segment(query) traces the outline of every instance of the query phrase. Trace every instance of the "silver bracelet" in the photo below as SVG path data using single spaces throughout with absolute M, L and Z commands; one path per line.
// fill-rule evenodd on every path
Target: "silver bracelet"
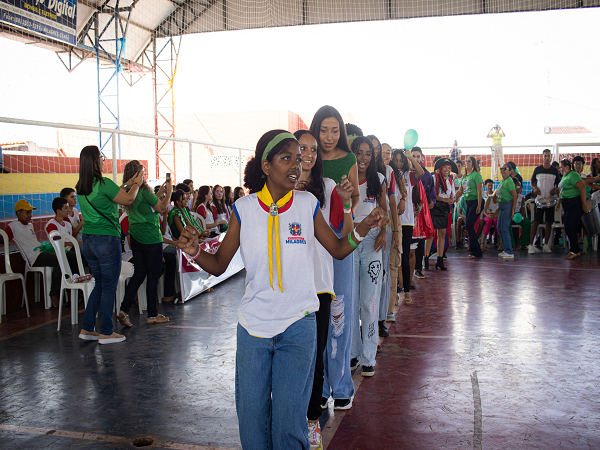
M 361 242 L 364 238 L 359 235 L 355 227 L 353 231 L 353 236 L 354 238 L 357 242 Z

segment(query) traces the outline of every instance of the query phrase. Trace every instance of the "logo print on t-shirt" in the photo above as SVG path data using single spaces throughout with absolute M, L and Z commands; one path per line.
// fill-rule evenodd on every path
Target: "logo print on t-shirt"
M 294 236 L 300 236 L 301 234 L 301 224 L 299 223 L 290 223 L 289 226 L 289 230 L 291 235 Z

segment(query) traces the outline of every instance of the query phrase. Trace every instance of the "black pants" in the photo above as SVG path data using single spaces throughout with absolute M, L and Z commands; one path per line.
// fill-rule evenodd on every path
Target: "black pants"
M 564 213 L 564 219 L 565 233 L 569 241 L 570 252 L 579 254 L 580 250 L 578 243 L 578 237 L 577 233 L 581 230 L 582 226 L 581 221 L 581 217 L 584 215 L 580 196 L 561 200 Z
M 163 255 L 165 267 L 164 290 L 164 297 L 171 297 L 175 295 L 175 279 L 177 267 L 176 250 L 174 246 L 170 245 L 163 250 Z
M 58 297 L 61 284 L 61 278 L 62 274 L 56 254 L 50 253 L 40 253 L 32 265 L 34 267 L 43 267 L 45 266 L 52 267 L 52 275 L 50 291 L 50 296 L 54 297 Z M 66 255 L 72 274 L 78 274 L 79 270 L 75 253 L 69 251 Z
M 130 308 L 137 292 L 143 281 L 147 278 L 146 288 L 148 317 L 156 317 L 158 313 L 157 309 L 158 297 L 158 282 L 163 270 L 162 257 L 163 259 L 162 243 L 150 244 L 143 244 L 139 242 L 132 236 L 130 236 L 131 247 L 133 254 L 134 273 L 127 286 L 125 292 L 124 299 L 121 305 L 121 310 L 128 314 Z
M 415 270 L 422 271 L 423 267 L 423 261 L 425 245 L 426 239 L 419 239 L 415 253 L 416 260 L 415 263 Z
M 316 358 L 312 391 L 307 412 L 307 418 L 312 421 L 318 420 L 322 414 L 322 410 L 320 404 L 323 393 L 324 375 L 324 371 L 323 354 L 327 343 L 329 322 L 330 318 L 330 311 L 332 298 L 330 294 L 324 293 L 318 295 L 320 305 L 319 309 L 316 313 L 317 337 Z
M 405 293 L 410 292 L 410 277 L 411 273 L 410 268 L 410 247 L 412 240 L 412 236 L 414 227 L 412 226 L 402 225 L 402 245 L 401 266 L 403 281 L 403 288 Z
M 481 248 L 478 239 L 477 232 L 475 229 L 475 224 L 479 215 L 476 211 L 478 204 L 478 200 L 471 200 L 466 202 L 467 209 L 466 218 L 466 227 L 469 238 L 470 254 L 476 257 L 480 258 L 483 256 Z

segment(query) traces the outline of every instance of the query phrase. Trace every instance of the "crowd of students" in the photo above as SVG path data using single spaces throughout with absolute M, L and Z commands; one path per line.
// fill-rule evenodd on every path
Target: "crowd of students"
M 364 136 L 359 126 L 344 123 L 337 109 L 326 105 L 316 112 L 310 128 L 292 134 L 284 130 L 270 130 L 258 140 L 254 157 L 248 162 L 243 179 L 249 195 L 240 187 L 202 186 L 195 190 L 191 179 L 172 188 L 170 180 L 152 190 L 147 184 L 139 161 L 128 162 L 121 187 L 102 175 L 104 157 L 96 146 L 83 148 L 80 158 L 80 178 L 75 191 L 65 189 L 53 205 L 56 215 L 46 227 L 82 236 L 83 253 L 96 281 L 85 312 L 80 338 L 105 343 L 122 342 L 125 337 L 112 331 L 114 297 L 122 260 L 132 261 L 135 269 L 116 319 L 124 326 L 132 326 L 127 314 L 140 284 L 147 279 L 148 324 L 168 322 L 157 310 L 157 285 L 161 272 L 166 269 L 166 284 L 171 284 L 175 250 L 179 247 L 190 261 L 217 276 L 224 272 L 239 247 L 246 270 L 246 290 L 238 310 L 236 369 L 236 406 L 243 449 L 285 448 L 322 449 L 319 417 L 333 399 L 333 409 L 350 410 L 355 392 L 351 374 L 360 365 L 362 377 L 375 376 L 379 337 L 389 336 L 385 321 L 394 322 L 394 306 L 413 303 L 414 278 L 424 278 L 433 244 L 437 251 L 436 269 L 447 270 L 444 260 L 448 233 L 454 212 L 458 230 L 458 248 L 462 245 L 463 224 L 469 236 L 470 258 L 481 258 L 486 246 L 485 236 L 495 227 L 503 244 L 501 256 L 510 258 L 514 251 L 509 229 L 518 211 L 523 215 L 522 179 L 511 161 L 501 167 L 502 180 L 496 190 L 492 181 L 482 179 L 475 157 L 435 159 L 433 173 L 425 168 L 421 148 L 393 149 L 373 135 Z M 532 182 L 535 194 L 542 198 L 559 193 L 572 255 L 577 255 L 577 221 L 586 209 L 584 185 L 597 190 L 599 164 L 593 162 L 592 177 L 585 184 L 571 161 L 561 161 L 562 179 L 551 167 L 546 150 L 542 169 L 534 171 Z M 538 224 L 547 212 L 541 207 L 536 212 L 526 244 L 527 221 L 520 222 L 524 229 L 519 244 L 531 246 Z M 207 237 L 227 231 L 216 254 L 201 251 L 200 243 Z M 31 219 L 31 205 L 22 200 L 16 205 L 19 227 Z M 174 301 L 174 288 L 165 286 L 164 302 Z M 100 333 L 96 332 L 95 317 L 100 310 L 102 323 Z M 125 235 L 126 252 L 121 251 L 120 233 Z M 41 255 L 33 254 L 30 263 L 35 264 Z M 17 239 L 26 232 L 18 231 L 11 235 Z M 485 235 L 480 246 L 479 226 Z M 82 215 L 74 207 L 78 199 Z M 119 203 L 124 209 L 119 219 Z

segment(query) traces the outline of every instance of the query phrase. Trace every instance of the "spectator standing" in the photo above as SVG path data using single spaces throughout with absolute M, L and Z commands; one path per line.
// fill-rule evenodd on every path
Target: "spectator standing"
M 448 158 L 455 162 L 459 161 L 461 157 L 462 151 L 458 148 L 457 141 L 455 140 L 452 147 L 449 152 L 450 158 Z
M 454 202 L 456 193 L 453 181 L 450 174 L 458 171 L 456 163 L 450 159 L 444 158 L 437 161 L 435 165 L 435 176 L 434 180 L 436 193 L 436 203 L 431 211 L 433 225 L 437 235 L 437 239 L 436 244 L 437 252 L 436 271 L 439 267 L 443 271 L 448 270 L 444 265 L 443 256 L 445 245 L 445 240 L 451 206 Z
M 163 238 L 160 227 L 158 215 L 168 213 L 168 204 L 172 191 L 170 180 L 158 191 L 160 196 L 165 189 L 167 194 L 161 202 L 143 178 L 140 188 L 140 192 L 131 206 L 126 205 L 124 209 L 129 214 L 129 225 L 131 249 L 133 254 L 134 273 L 126 287 L 123 301 L 117 317 L 122 326 L 131 327 L 128 313 L 139 288 L 146 278 L 146 292 L 148 317 L 146 323 L 152 324 L 168 322 L 168 317 L 158 313 L 157 307 L 158 301 L 158 282 L 163 270 Z M 134 159 L 125 165 L 123 180 L 129 179 L 140 171 L 141 163 Z
M 117 286 L 121 268 L 121 232 L 118 223 L 118 204 L 131 205 L 136 198 L 139 188 L 143 181 L 143 171 L 138 172 L 125 183 L 130 188 L 127 192 L 123 186 L 119 187 L 110 178 L 102 176 L 105 157 L 96 146 L 86 146 L 80 153 L 79 179 L 76 186 L 77 196 L 84 222 L 82 231 L 83 251 L 95 280 L 95 285 L 89 297 L 83 320 L 83 327 L 79 335 L 80 340 L 98 340 L 101 345 L 125 341 L 125 336 L 113 332 L 113 311 Z M 96 315 L 100 312 L 102 323 L 100 333 L 95 332 Z
M 422 206 L 431 210 L 434 206 L 436 202 L 436 196 L 433 176 L 424 166 L 425 160 L 421 148 L 416 145 L 411 151 L 412 155 L 421 166 L 423 170 L 424 174 L 420 179 L 422 183 L 426 196 L 426 203 Z M 422 272 L 424 266 L 425 270 L 429 270 L 429 256 L 433 240 L 433 236 L 429 236 L 424 239 L 419 239 L 415 253 L 415 278 L 425 278 Z M 418 215 L 414 217 L 416 221 Z
M 510 229 L 511 223 L 514 217 L 517 200 L 517 194 L 514 182 L 510 175 L 510 166 L 506 163 L 501 169 L 502 180 L 494 193 L 494 197 L 497 197 L 499 213 L 497 224 L 498 233 L 502 242 L 503 250 L 498 256 L 504 258 L 514 258 L 510 234 Z
M 466 222 L 465 224 L 469 238 L 470 250 L 468 258 L 482 258 L 482 253 L 475 228 L 475 224 L 479 216 L 482 209 L 482 186 L 483 180 L 481 175 L 477 170 L 477 166 L 476 159 L 471 155 L 466 158 L 466 175 L 463 183 L 456 195 L 456 200 L 464 193 L 466 204 Z
M 564 258 L 570 260 L 580 256 L 580 251 L 578 243 L 578 233 L 581 229 L 581 218 L 583 214 L 588 212 L 587 208 L 585 186 L 579 174 L 574 170 L 571 162 L 565 159 L 561 161 L 562 178 L 559 184 L 560 192 L 560 203 L 555 207 L 559 210 L 561 202 L 564 212 L 564 219 L 565 233 L 569 241 L 570 253 Z
M 492 138 L 492 178 L 497 181 L 498 175 L 497 171 L 499 165 L 502 166 L 504 165 L 504 160 L 502 142 L 502 138 L 506 136 L 505 133 L 497 123 L 488 133 L 487 138 Z
M 536 238 L 538 228 L 541 222 L 545 220 L 545 241 L 543 248 L 543 253 L 551 253 L 550 242 L 549 242 L 552 224 L 554 221 L 554 205 L 547 207 L 539 207 L 537 202 L 548 200 L 559 193 L 558 187 L 560 180 L 560 176 L 558 171 L 551 163 L 551 150 L 545 149 L 542 154 L 543 158 L 543 164 L 535 168 L 532 175 L 531 182 L 532 191 L 536 196 L 536 203 L 534 215 L 534 220 L 531 229 L 530 240 L 528 250 L 528 254 L 534 254 L 535 250 L 533 243 L 535 236 Z

